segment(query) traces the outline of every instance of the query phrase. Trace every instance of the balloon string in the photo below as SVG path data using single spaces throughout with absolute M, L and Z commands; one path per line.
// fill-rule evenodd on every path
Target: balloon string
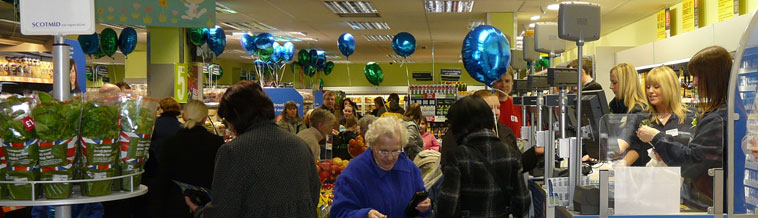
M 406 74 L 407 80 L 407 84 L 410 88 L 410 79 L 407 65 L 406 67 Z
M 351 88 L 352 86 L 352 82 L 351 78 L 349 65 L 349 61 L 348 60 L 346 64 L 348 77 L 349 85 Z

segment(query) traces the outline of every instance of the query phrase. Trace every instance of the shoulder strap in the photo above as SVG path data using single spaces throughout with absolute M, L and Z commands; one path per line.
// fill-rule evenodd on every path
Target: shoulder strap
M 478 158 L 482 161 L 485 166 L 487 170 L 493 177 L 495 183 L 496 183 L 503 193 L 503 194 L 507 196 L 507 190 L 508 190 L 505 186 L 504 180 L 500 177 L 500 175 L 494 172 L 490 163 L 489 162 L 480 151 L 473 147 L 463 144 L 468 147 L 469 147 Z

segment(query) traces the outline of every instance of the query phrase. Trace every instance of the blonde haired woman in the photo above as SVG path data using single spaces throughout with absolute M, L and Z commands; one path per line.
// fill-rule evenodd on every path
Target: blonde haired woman
M 617 65 L 610 70 L 610 79 L 611 83 L 610 87 L 615 96 L 609 105 L 612 113 L 617 114 L 642 112 L 648 107 L 644 89 L 638 77 L 638 73 L 632 65 L 627 63 L 622 63 Z
M 208 116 L 208 109 L 202 101 L 194 100 L 185 105 L 182 115 L 184 122 L 182 129 L 177 132 L 175 136 L 168 138 L 159 158 L 159 176 L 158 187 L 154 189 L 157 193 L 160 205 L 159 217 L 192 217 L 189 209 L 185 203 L 183 194 L 172 180 L 206 188 L 211 188 L 217 151 L 224 142 L 222 138 L 207 131 L 203 126 Z
M 663 144 L 668 144 L 681 143 L 686 144 L 690 140 L 693 127 L 692 123 L 694 116 L 686 107 L 681 98 L 681 88 L 675 72 L 670 68 L 666 66 L 661 66 L 653 69 L 647 74 L 645 82 L 646 88 L 646 92 L 649 106 L 647 110 L 650 114 L 638 116 L 640 125 L 627 125 L 625 129 L 631 128 L 637 131 L 625 131 L 630 146 L 624 159 L 624 163 L 628 166 L 645 166 L 651 159 L 648 153 L 648 149 L 652 148 L 651 145 L 657 147 Z

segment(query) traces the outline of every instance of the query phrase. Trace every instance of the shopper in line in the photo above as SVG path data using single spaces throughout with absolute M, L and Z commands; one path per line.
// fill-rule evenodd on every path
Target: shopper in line
M 588 58 L 582 58 L 582 79 L 581 79 L 583 84 L 582 91 L 603 90 L 602 86 L 593 79 L 593 65 L 592 61 Z M 576 69 L 578 66 L 578 58 L 569 63 L 567 67 Z
M 342 111 L 343 111 L 342 113 L 343 117 L 341 121 L 340 120 L 340 125 L 345 126 L 346 122 L 348 118 L 352 118 L 359 119 L 355 114 L 355 109 L 352 105 L 348 104 L 347 104 Z
M 345 131 L 340 132 L 339 137 L 341 139 L 339 143 L 334 145 L 334 157 L 339 157 L 344 160 L 348 160 L 352 159 L 348 149 L 350 139 L 355 139 L 358 135 L 358 124 L 357 126 L 358 120 L 354 117 L 350 117 L 346 119 L 345 126 Z
M 452 149 L 442 165 L 444 177 L 442 182 L 438 203 L 435 207 L 437 217 L 507 217 L 511 214 L 515 217 L 523 217 L 528 211 L 530 199 L 521 171 L 520 153 L 511 146 L 504 145 L 494 133 L 495 119 L 490 107 L 480 98 L 476 96 L 468 96 L 459 100 L 450 107 L 447 117 L 454 135 L 458 136 L 456 140 L 459 145 Z
M 385 113 L 387 110 L 384 99 L 381 97 L 376 97 L 373 102 L 374 102 L 373 110 L 372 110 L 371 114 L 376 117 L 381 117 L 383 113 Z
M 172 181 L 175 181 L 209 189 L 211 188 L 217 151 L 224 142 L 222 137 L 209 132 L 203 125 L 208 118 L 208 109 L 202 101 L 194 100 L 185 105 L 182 117 L 184 121 L 183 128 L 172 137 L 165 141 L 165 146 L 162 148 L 157 186 L 154 190 L 157 194 L 152 202 L 158 210 L 153 213 L 153 217 L 193 217 L 184 200 L 184 195 L 180 187 Z
M 315 217 L 319 196 L 320 182 L 313 159 L 306 143 L 281 129 L 272 121 L 275 115 L 273 104 L 259 84 L 249 81 L 241 81 L 226 90 L 221 100 L 218 113 L 228 124 L 230 128 L 237 136 L 234 140 L 223 145 L 218 151 L 212 185 L 212 201 L 206 205 L 198 207 L 185 196 L 185 201 L 197 217 Z
M 331 113 L 335 113 L 336 95 L 336 93 L 332 91 L 324 91 L 323 96 L 323 103 L 319 108 L 327 111 Z
M 321 151 L 323 146 L 320 142 L 325 139 L 327 135 L 334 131 L 333 126 L 335 119 L 334 115 L 328 111 L 321 109 L 316 109 L 311 113 L 310 118 L 311 127 L 304 130 L 297 134 L 299 138 L 306 142 L 312 153 L 312 160 L 319 160 L 321 156 Z
M 358 121 L 358 131 L 361 137 L 363 137 L 365 140 L 365 135 L 371 123 L 372 123 L 378 118 L 372 115 L 366 115 Z
M 354 102 L 350 99 L 349 98 L 345 98 L 343 101 L 343 119 L 344 117 L 344 109 L 350 106 L 353 108 L 353 116 L 355 116 L 358 120 L 363 117 L 362 116 L 358 111 L 358 109 L 360 109 L 356 102 Z
M 693 81 L 698 93 L 701 103 L 697 105 L 701 113 L 698 117 L 692 139 L 688 144 L 676 143 L 655 143 L 664 139 L 663 132 L 652 134 L 644 132 L 637 133 L 642 138 L 650 138 L 656 151 L 668 166 L 681 167 L 682 176 L 684 180 L 682 186 L 685 201 L 685 205 L 703 210 L 713 203 L 713 194 L 723 194 L 726 198 L 726 190 L 720 193 L 713 193 L 713 178 L 708 176 L 707 169 L 722 168 L 726 171 L 732 166 L 724 165 L 727 152 L 732 152 L 726 150 L 728 137 L 727 126 L 727 109 L 729 81 L 733 59 L 727 50 L 719 46 L 711 46 L 701 50 L 694 55 L 688 64 L 687 69 L 694 77 Z
M 514 133 L 516 138 L 520 138 L 522 121 L 522 116 L 521 107 L 513 104 L 513 99 L 510 95 L 513 87 L 514 70 L 509 67 L 506 74 L 498 80 L 494 82 L 492 86 L 495 91 L 499 101 L 500 105 L 500 115 L 498 121 L 508 127 Z
M 409 106 L 408 109 L 403 116 L 403 120 L 408 130 L 409 135 L 409 139 L 408 143 L 404 147 L 405 152 L 411 160 L 414 160 L 417 154 L 423 150 L 424 144 L 422 137 L 420 133 L 418 124 L 422 118 L 420 104 L 414 103 Z
M 647 151 L 656 146 L 662 146 L 662 144 L 678 143 L 687 144 L 690 140 L 692 135 L 694 114 L 687 109 L 681 98 L 681 86 L 675 72 L 670 68 L 666 66 L 661 66 L 652 69 L 647 75 L 645 79 L 646 92 L 649 106 L 646 112 L 649 114 L 634 116 L 638 119 L 631 124 L 624 127 L 620 147 L 629 147 L 624 157 L 624 164 L 627 166 L 646 166 L 655 156 L 653 151 Z M 662 133 L 657 140 L 653 141 L 653 137 L 659 133 Z M 654 166 L 661 166 L 654 161 L 649 165 Z
M 285 103 L 284 110 L 282 114 L 283 118 L 276 123 L 286 131 L 293 134 L 296 134 L 303 130 L 307 128 L 304 122 L 300 117 L 297 105 L 294 101 L 289 101 Z
M 522 166 L 525 173 L 537 167 L 539 160 L 543 159 L 544 151 L 545 147 L 532 146 L 532 147 L 521 153 Z M 510 146 L 516 150 L 520 150 L 517 144 L 517 139 L 512 131 L 500 122 L 497 122 L 497 130 L 498 136 L 503 143 Z M 480 90 L 472 94 L 483 99 L 490 107 L 495 115 L 496 119 L 499 119 L 500 106 L 497 97 L 489 90 Z
M 420 120 L 419 130 L 424 143 L 424 150 L 434 150 L 439 152 L 440 150 L 440 144 L 439 142 L 434 135 L 427 130 L 429 126 L 428 122 L 425 118 Z
M 402 118 L 402 117 L 405 112 L 405 111 L 400 105 L 399 100 L 400 102 L 399 95 L 395 93 L 393 93 L 388 97 L 389 107 L 387 111 L 380 116 L 382 117 L 389 116 L 393 116 L 397 118 Z
M 641 84 L 638 73 L 632 64 L 622 63 L 613 67 L 610 71 L 610 88 L 613 92 L 615 96 L 609 104 L 611 113 L 618 114 L 632 114 L 641 112 L 647 109 L 647 101 L 644 88 Z
M 366 142 L 369 148 L 366 152 L 353 159 L 346 169 L 338 178 L 335 184 L 334 195 L 334 201 L 331 211 L 331 216 L 339 218 L 348 217 L 366 217 L 370 218 L 391 217 L 405 217 L 404 210 L 416 192 L 425 190 L 420 170 L 414 164 L 402 151 L 402 145 L 407 144 L 408 134 L 406 127 L 400 119 L 390 117 L 378 118 L 371 124 L 366 135 Z M 428 198 L 414 208 L 424 217 L 430 212 L 431 204 Z

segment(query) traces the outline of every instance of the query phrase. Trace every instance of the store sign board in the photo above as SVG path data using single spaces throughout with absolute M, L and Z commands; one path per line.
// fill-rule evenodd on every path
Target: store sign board
M 21 33 L 25 35 L 65 35 L 90 34 L 95 32 L 95 17 L 94 13 L 95 9 L 94 0 L 68 0 L 64 1 L 36 0 L 24 0 L 19 2 L 19 8 Z
M 417 81 L 432 81 L 433 79 L 431 72 L 414 72 L 413 74 L 412 72 L 412 77 Z
M 656 27 L 657 33 L 657 38 L 658 40 L 665 39 L 666 37 L 666 14 L 665 10 L 659 10 L 657 14 L 657 29 Z
M 691 31 L 698 27 L 698 21 L 697 14 L 698 16 L 697 0 L 685 0 L 682 4 L 682 29 L 686 32 Z
M 718 0 L 718 20 L 719 22 L 727 20 L 733 18 L 736 14 L 738 17 L 739 13 L 739 0 Z
M 274 104 L 275 114 L 277 115 L 281 114 L 284 110 L 284 105 L 289 101 L 293 101 L 297 105 L 299 116 L 303 118 L 303 105 L 304 103 L 303 98 L 298 91 L 292 88 L 264 88 L 264 92 L 269 96 Z
M 460 78 L 462 74 L 462 70 L 460 69 L 440 69 L 441 79 L 441 80 L 446 81 L 458 81 Z
M 96 0 L 96 18 L 98 23 L 116 24 L 123 25 L 156 26 L 173 27 L 195 27 L 197 28 L 214 26 L 216 22 L 216 0 L 133 0 L 125 1 L 103 0 Z
M 187 69 L 187 65 L 176 63 L 174 71 L 174 98 L 177 102 L 182 103 L 187 103 L 189 94 L 189 80 L 188 78 L 189 74 L 186 69 Z

